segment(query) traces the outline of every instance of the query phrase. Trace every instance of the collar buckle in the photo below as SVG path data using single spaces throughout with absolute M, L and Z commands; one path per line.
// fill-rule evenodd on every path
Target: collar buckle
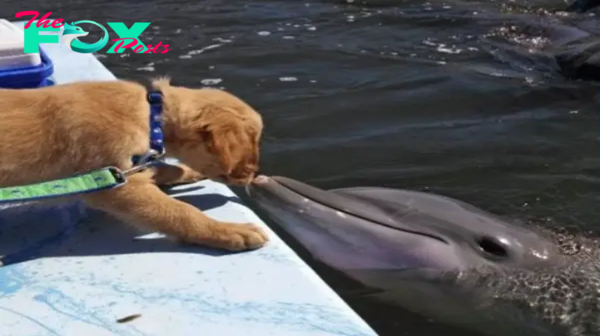
M 135 159 L 136 161 L 133 167 L 129 169 L 123 171 L 123 176 L 128 176 L 138 172 L 140 172 L 155 164 L 164 157 L 165 153 L 164 147 L 160 152 L 154 149 L 151 149 L 144 154 Z

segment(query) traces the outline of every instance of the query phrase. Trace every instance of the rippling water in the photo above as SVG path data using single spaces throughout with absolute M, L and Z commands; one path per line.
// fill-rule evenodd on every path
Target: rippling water
M 294 177 L 325 188 L 371 185 L 426 190 L 456 197 L 494 212 L 516 218 L 541 220 L 551 225 L 575 225 L 586 228 L 596 228 L 600 214 L 600 173 L 598 155 L 598 84 L 568 81 L 561 77 L 548 53 L 549 42 L 555 35 L 547 28 L 558 22 L 587 28 L 598 22 L 595 17 L 550 15 L 544 11 L 565 6 L 560 0 L 514 1 L 396 1 L 388 0 L 358 1 L 226 0 L 81 1 L 46 2 L 3 0 L 0 9 L 5 18 L 23 10 L 53 11 L 53 16 L 69 20 L 124 21 L 129 25 L 136 21 L 153 22 L 141 39 L 151 44 L 161 41 L 173 48 L 166 54 L 142 54 L 100 55 L 102 62 L 119 77 L 138 80 L 168 74 L 176 85 L 224 87 L 246 100 L 264 115 L 267 133 L 263 146 L 263 172 Z M 451 330 L 402 312 L 347 296 L 349 302 L 382 335 L 440 335 Z M 343 296 L 346 284 L 330 270 L 313 265 Z

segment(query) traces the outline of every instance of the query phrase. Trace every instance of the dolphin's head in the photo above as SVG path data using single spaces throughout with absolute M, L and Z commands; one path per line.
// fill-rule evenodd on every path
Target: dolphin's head
M 315 258 L 336 269 L 344 270 L 419 269 L 459 270 L 481 266 L 527 268 L 556 266 L 564 260 L 553 242 L 522 226 L 510 224 L 492 215 L 460 201 L 427 193 L 383 188 L 354 188 L 325 191 L 286 177 L 269 177 L 261 175 L 247 189 L 248 194 L 261 211 L 308 250 Z

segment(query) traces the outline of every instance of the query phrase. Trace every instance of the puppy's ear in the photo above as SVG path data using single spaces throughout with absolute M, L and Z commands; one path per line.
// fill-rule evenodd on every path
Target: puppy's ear
M 233 170 L 237 161 L 235 157 L 236 153 L 236 143 L 240 140 L 238 139 L 239 133 L 235 126 L 231 126 L 211 125 L 210 127 L 204 128 L 203 135 L 208 151 L 212 154 L 218 157 L 223 170 L 226 174 L 230 174 Z

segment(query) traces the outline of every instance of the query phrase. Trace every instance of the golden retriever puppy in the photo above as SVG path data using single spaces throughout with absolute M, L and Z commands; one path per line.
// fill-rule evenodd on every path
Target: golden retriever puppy
M 258 169 L 259 143 L 263 126 L 261 116 L 239 98 L 220 90 L 212 89 L 194 89 L 171 86 L 168 79 L 154 80 L 152 86 L 163 93 L 163 119 L 164 141 L 167 155 L 178 159 L 186 165 L 158 167 L 131 175 L 125 185 L 79 196 L 90 206 L 107 212 L 127 222 L 163 233 L 177 240 L 227 250 L 238 251 L 259 248 L 268 241 L 267 235 L 256 225 L 249 223 L 241 224 L 222 222 L 212 219 L 193 206 L 168 196 L 157 187 L 157 183 L 165 184 L 189 182 L 207 178 L 231 185 L 247 185 Z M 150 110 L 146 88 L 142 85 L 127 81 L 107 81 L 103 82 L 85 82 L 35 89 L 0 89 L 0 187 L 18 186 L 63 178 L 108 166 L 115 166 L 124 170 L 132 167 L 132 156 L 145 154 L 150 148 Z

